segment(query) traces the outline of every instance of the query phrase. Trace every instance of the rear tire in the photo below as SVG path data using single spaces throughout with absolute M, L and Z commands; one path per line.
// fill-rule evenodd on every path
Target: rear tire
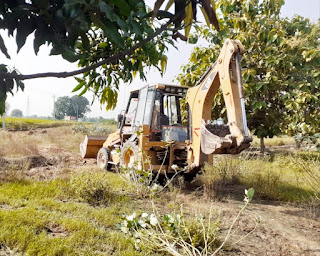
M 109 163 L 110 157 L 110 150 L 107 148 L 100 148 L 97 155 L 97 164 L 100 169 L 105 170 L 110 170 L 111 168 L 111 164 Z

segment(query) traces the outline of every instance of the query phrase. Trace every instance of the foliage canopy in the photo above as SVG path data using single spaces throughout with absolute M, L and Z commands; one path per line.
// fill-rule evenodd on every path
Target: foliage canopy
M 23 112 L 19 109 L 13 109 L 11 113 L 11 116 L 14 117 L 22 117 L 23 116 Z
M 212 44 L 208 47 L 196 47 L 190 58 L 190 62 L 182 68 L 182 74 L 179 75 L 178 79 L 182 85 L 193 86 L 209 66 L 213 64 L 218 56 L 225 38 L 239 39 L 245 47 L 246 51 L 242 61 L 243 71 L 243 79 L 246 97 L 246 107 L 249 127 L 259 138 L 270 137 L 282 133 L 291 135 L 297 132 L 305 132 L 312 133 L 319 132 L 320 122 L 320 21 L 316 24 L 310 23 L 308 19 L 297 16 L 290 20 L 279 16 L 281 6 L 285 4 L 283 0 L 266 0 L 262 1 L 254 0 L 234 1 L 228 0 L 226 1 L 218 1 L 217 12 L 222 14 L 219 18 L 221 30 L 219 34 L 215 31 L 203 27 L 194 35 L 194 39 L 202 37 Z M 220 116 L 225 110 L 222 95 L 217 95 L 214 107 L 214 116 Z
M 89 106 L 89 102 L 85 97 L 81 96 L 72 96 L 71 98 L 67 96 L 62 96 L 64 97 L 59 97 L 55 103 L 54 110 L 55 108 L 54 117 L 58 119 L 63 119 L 65 115 L 66 116 L 74 116 L 78 118 L 83 118 L 85 113 L 89 112 L 90 110 Z
M 167 1 L 167 9 L 175 2 L 175 14 L 159 9 L 165 0 L 156 1 L 154 11 L 148 9 L 144 0 L 1 0 L 0 5 L 0 29 L 7 31 L 9 36 L 15 36 L 19 52 L 29 35 L 34 32 L 34 52 L 38 53 L 40 46 L 46 44 L 51 47 L 51 55 L 60 55 L 69 62 L 77 62 L 80 69 L 72 72 L 55 73 L 51 72 L 39 74 L 25 75 L 20 74 L 17 70 L 11 69 L 5 65 L 0 65 L 0 113 L 4 112 L 4 103 L 8 93 L 13 93 L 14 85 L 18 89 L 24 90 L 22 80 L 49 76 L 64 77 L 82 74 L 74 91 L 78 91 L 80 96 L 89 90 L 93 91 L 102 104 L 107 103 L 107 109 L 113 108 L 116 103 L 119 81 L 130 82 L 137 73 L 141 79 L 145 78 L 145 69 L 152 66 L 164 73 L 167 58 L 165 53 L 169 44 L 174 45 L 173 38 L 184 38 L 178 31 L 186 26 L 186 35 L 187 37 L 192 23 L 196 16 L 196 4 L 205 9 L 203 13 L 209 17 L 209 22 L 219 29 L 214 10 L 214 1 L 206 0 L 183 0 Z M 6 57 L 10 58 L 3 39 L 0 35 L 0 50 Z

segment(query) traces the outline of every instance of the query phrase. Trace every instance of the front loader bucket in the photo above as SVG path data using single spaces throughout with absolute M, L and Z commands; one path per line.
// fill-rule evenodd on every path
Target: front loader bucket
M 106 136 L 87 135 L 86 135 L 84 140 L 80 145 L 80 149 L 81 157 L 84 158 L 96 158 L 99 150 L 103 145 L 107 138 L 107 136 Z
M 211 154 L 237 154 L 249 147 L 252 141 L 252 137 L 243 136 L 241 132 L 238 127 L 236 127 L 234 123 L 227 125 L 214 125 L 210 124 L 206 125 L 204 121 L 202 121 L 201 132 L 201 149 L 203 153 L 208 155 Z

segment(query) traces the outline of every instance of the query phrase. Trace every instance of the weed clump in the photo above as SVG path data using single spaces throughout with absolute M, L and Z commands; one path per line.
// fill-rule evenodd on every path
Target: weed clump
M 214 217 L 213 212 L 211 207 L 208 217 L 201 214 L 192 218 L 185 218 L 182 207 L 181 206 L 179 214 L 173 213 L 161 215 L 153 203 L 153 213 L 143 213 L 139 216 L 134 213 L 130 215 L 124 215 L 121 223 L 117 227 L 123 232 L 134 239 L 136 249 L 139 250 L 154 252 L 164 252 L 176 256 L 204 256 L 215 255 L 221 250 L 237 231 L 236 225 L 244 211 L 253 198 L 255 189 L 251 188 L 245 191 L 244 204 L 240 209 L 238 213 L 229 227 L 228 231 L 223 241 L 219 239 L 220 234 L 219 219 Z M 245 239 L 254 232 L 260 222 L 260 218 L 255 217 L 255 228 L 232 244 L 236 244 Z
M 106 174 L 102 173 L 98 173 L 94 174 L 93 173 L 89 174 L 72 175 L 70 179 L 70 186 L 69 191 L 71 194 L 75 194 L 77 198 L 89 204 L 94 205 L 109 204 L 116 200 L 121 200 L 122 196 L 121 196 L 114 191 L 113 192 L 112 188 L 107 180 Z
M 222 243 L 219 239 L 220 231 L 219 224 L 219 220 L 214 220 L 211 215 L 207 219 L 202 215 L 196 216 L 193 218 L 186 218 L 183 213 L 182 208 L 179 214 L 173 213 L 160 215 L 154 207 L 154 212 L 150 214 L 148 213 L 143 213 L 139 216 L 134 213 L 130 215 L 124 215 L 121 222 L 118 226 L 119 229 L 134 239 L 136 249 L 149 252 L 159 252 L 163 251 L 173 255 L 208 255 L 204 252 L 213 252 Z M 190 254 L 193 250 L 194 254 Z

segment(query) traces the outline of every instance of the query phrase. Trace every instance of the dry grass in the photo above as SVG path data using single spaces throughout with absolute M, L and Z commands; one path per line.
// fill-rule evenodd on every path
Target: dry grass
M 37 138 L 33 136 L 32 137 L 26 134 L 16 133 L 12 133 L 4 131 L 0 131 L 0 138 L 1 136 L 0 145 L 0 151 L 2 156 L 9 157 L 18 157 L 30 155 L 38 155 L 39 153 L 38 145 L 40 142 L 40 138 Z
M 282 136 L 280 137 L 274 136 L 276 137 L 270 138 L 265 138 L 264 142 L 265 144 L 265 146 L 279 146 L 290 145 L 294 146 L 295 145 L 295 141 L 293 137 Z M 260 146 L 260 139 L 255 136 L 253 136 L 253 141 L 252 145 L 255 146 Z
M 238 186 L 245 187 L 255 187 L 258 196 L 262 199 L 301 202 L 312 198 L 315 193 L 320 193 L 320 189 L 315 190 L 315 183 L 311 183 L 310 179 L 306 179 L 306 175 L 310 176 L 311 173 L 319 173 L 319 165 L 304 156 L 297 155 L 284 155 L 278 154 L 272 157 L 251 157 L 247 156 L 235 157 L 217 157 L 212 166 L 206 166 L 203 175 L 198 175 L 197 180 L 204 187 L 206 195 L 210 197 L 214 197 L 218 194 L 228 193 L 227 188 L 231 189 L 231 194 Z M 313 174 L 313 179 L 317 176 Z
M 0 137 L 2 138 L 0 141 L 0 154 L 4 157 L 19 157 L 26 156 L 37 155 L 41 154 L 41 149 L 48 147 L 52 147 L 57 148 L 57 153 L 62 152 L 64 149 L 76 152 L 80 151 L 79 150 L 79 144 L 83 138 L 83 134 L 73 134 L 70 127 L 61 127 L 57 128 L 50 128 L 45 130 L 41 129 L 31 131 L 27 132 L 16 132 L 0 131 Z
M 80 132 L 74 132 L 73 128 L 79 126 L 77 122 L 74 126 L 61 126 L 52 128 L 40 129 L 31 129 L 32 125 L 28 127 L 28 131 L 4 131 L 0 129 L 0 157 L 18 157 L 35 155 L 39 155 L 43 149 L 48 148 L 56 148 L 57 153 L 62 152 L 66 150 L 74 152 L 79 152 L 79 146 L 80 142 L 84 139 L 84 135 Z M 91 132 L 91 127 L 96 128 L 96 127 L 106 127 L 107 133 L 114 132 L 116 128 L 114 124 L 109 125 L 108 123 L 101 123 L 100 126 L 97 126 L 97 124 L 85 124 Z

